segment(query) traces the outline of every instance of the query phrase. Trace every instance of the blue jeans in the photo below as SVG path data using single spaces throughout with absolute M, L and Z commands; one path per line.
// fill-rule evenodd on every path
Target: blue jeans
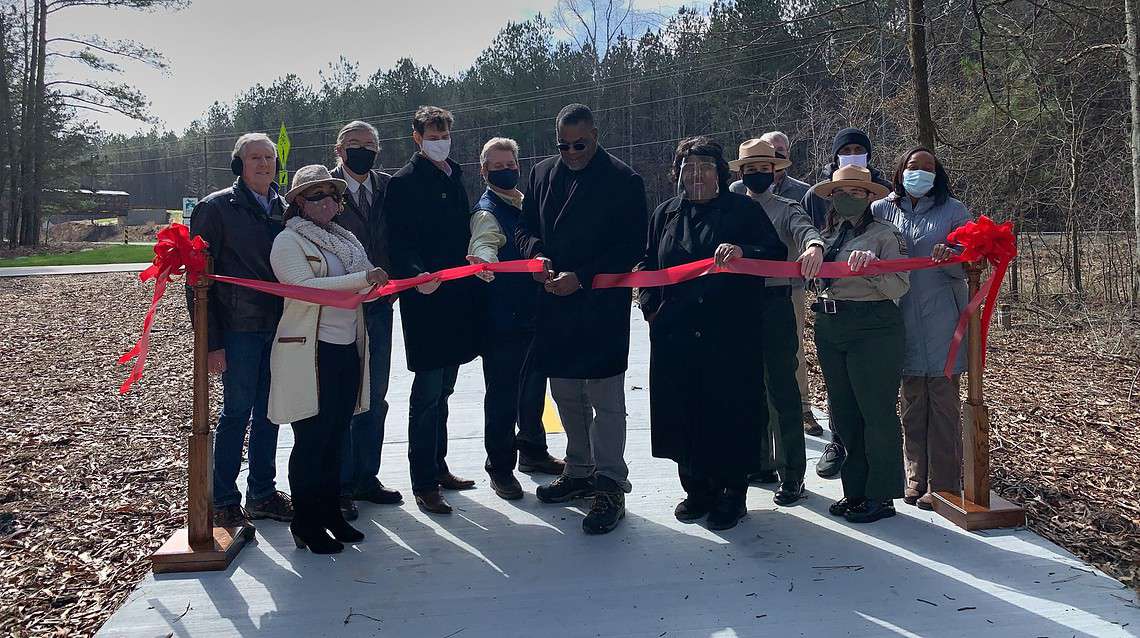
M 393 307 L 385 298 L 365 304 L 365 317 L 369 342 L 370 410 L 352 418 L 350 429 L 344 434 L 341 454 L 340 489 L 342 494 L 351 495 L 354 490 L 367 488 L 375 481 L 379 470 L 385 429 L 385 422 L 389 407 L 386 398 L 390 378 L 393 327 Z
M 225 331 L 223 341 L 226 358 L 226 371 L 222 374 L 223 392 L 223 403 L 214 438 L 213 498 L 215 507 L 240 504 L 241 496 L 236 483 L 241 466 L 243 445 L 249 428 L 249 469 L 246 494 L 247 502 L 256 501 L 275 494 L 275 458 L 279 427 L 268 420 L 267 415 L 270 380 L 270 354 L 275 333 L 266 331 L 256 332 Z

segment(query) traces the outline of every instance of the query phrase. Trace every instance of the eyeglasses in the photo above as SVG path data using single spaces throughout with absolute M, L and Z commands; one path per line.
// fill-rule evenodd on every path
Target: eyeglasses
M 331 198 L 335 197 L 335 193 L 323 192 L 319 192 L 313 195 L 304 195 L 302 196 L 306 201 L 314 203 L 322 201 L 327 198 Z
M 561 142 L 556 145 L 559 151 L 564 152 L 568 151 L 572 148 L 576 151 L 584 151 L 587 147 L 587 143 L 579 141 L 572 144 L 571 143 Z

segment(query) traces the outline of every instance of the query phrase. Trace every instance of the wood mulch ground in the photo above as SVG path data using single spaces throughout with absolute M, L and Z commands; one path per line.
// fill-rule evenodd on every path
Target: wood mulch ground
M 93 635 L 149 569 L 148 556 L 182 523 L 185 499 L 185 437 L 190 431 L 190 334 L 179 286 L 172 287 L 159 311 L 145 380 L 126 397 L 116 391 L 126 372 L 114 360 L 134 342 L 151 290 L 126 273 L 82 276 L 0 279 L 0 336 L 5 344 L 0 376 L 0 546 L 0 636 Z M 1019 313 L 1020 325 L 1011 331 L 993 331 L 987 388 L 993 424 L 994 483 L 1003 495 L 1027 505 L 1033 530 L 1135 586 L 1135 563 L 1140 557 L 1138 490 L 1140 483 L 1140 389 L 1135 323 L 1097 319 L 1073 312 Z M 817 401 L 822 405 L 822 384 L 813 355 L 809 358 Z

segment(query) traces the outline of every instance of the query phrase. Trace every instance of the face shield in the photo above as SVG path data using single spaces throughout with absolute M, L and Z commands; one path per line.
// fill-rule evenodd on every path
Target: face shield
M 719 185 L 717 165 L 715 161 L 710 158 L 702 156 L 688 156 L 683 161 L 679 173 L 677 185 L 677 195 L 687 200 L 699 202 L 711 200 L 719 194 Z

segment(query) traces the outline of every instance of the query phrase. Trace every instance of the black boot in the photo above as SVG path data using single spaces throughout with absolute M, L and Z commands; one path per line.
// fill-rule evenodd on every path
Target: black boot
M 708 516 L 707 523 L 708 528 L 712 530 L 725 530 L 733 528 L 747 514 L 746 501 L 746 491 L 730 488 L 725 490 L 723 494 L 718 497 L 711 511 Z
M 865 500 L 863 497 L 852 498 L 844 497 L 830 505 L 828 509 L 829 513 L 835 516 L 844 516 L 850 511 L 862 507 Z
M 583 531 L 588 534 L 605 534 L 616 528 L 621 519 L 625 517 L 624 498 L 624 493 L 617 483 L 605 477 L 597 477 L 595 485 L 594 502 L 589 512 L 582 522 Z
M 773 500 L 776 505 L 787 506 L 794 504 L 805 497 L 804 481 L 795 481 L 790 479 L 783 482 L 778 490 L 775 494 Z
M 594 496 L 594 482 L 592 478 L 585 477 L 581 478 L 574 478 L 562 475 L 546 485 L 536 488 L 536 495 L 539 500 L 545 503 L 562 503 L 578 498 Z
M 892 500 L 880 501 L 866 500 L 857 508 L 853 507 L 848 510 L 845 515 L 846 520 L 851 523 L 870 523 L 884 518 L 893 517 L 896 513 Z
M 345 519 L 340 508 L 339 503 L 331 500 L 322 505 L 322 525 L 338 541 L 345 543 L 357 543 L 363 541 L 365 537 L 363 533 L 351 526 Z
M 344 548 L 343 544 L 329 536 L 324 527 L 317 522 L 319 512 L 314 510 L 313 504 L 306 499 L 302 498 L 293 500 L 294 516 L 289 527 L 298 550 L 307 548 L 314 554 L 331 554 L 340 553 Z
M 686 498 L 676 506 L 675 513 L 675 517 L 682 522 L 692 522 L 700 519 L 708 515 L 712 508 L 713 502 L 713 496 L 706 494 L 687 494 Z

